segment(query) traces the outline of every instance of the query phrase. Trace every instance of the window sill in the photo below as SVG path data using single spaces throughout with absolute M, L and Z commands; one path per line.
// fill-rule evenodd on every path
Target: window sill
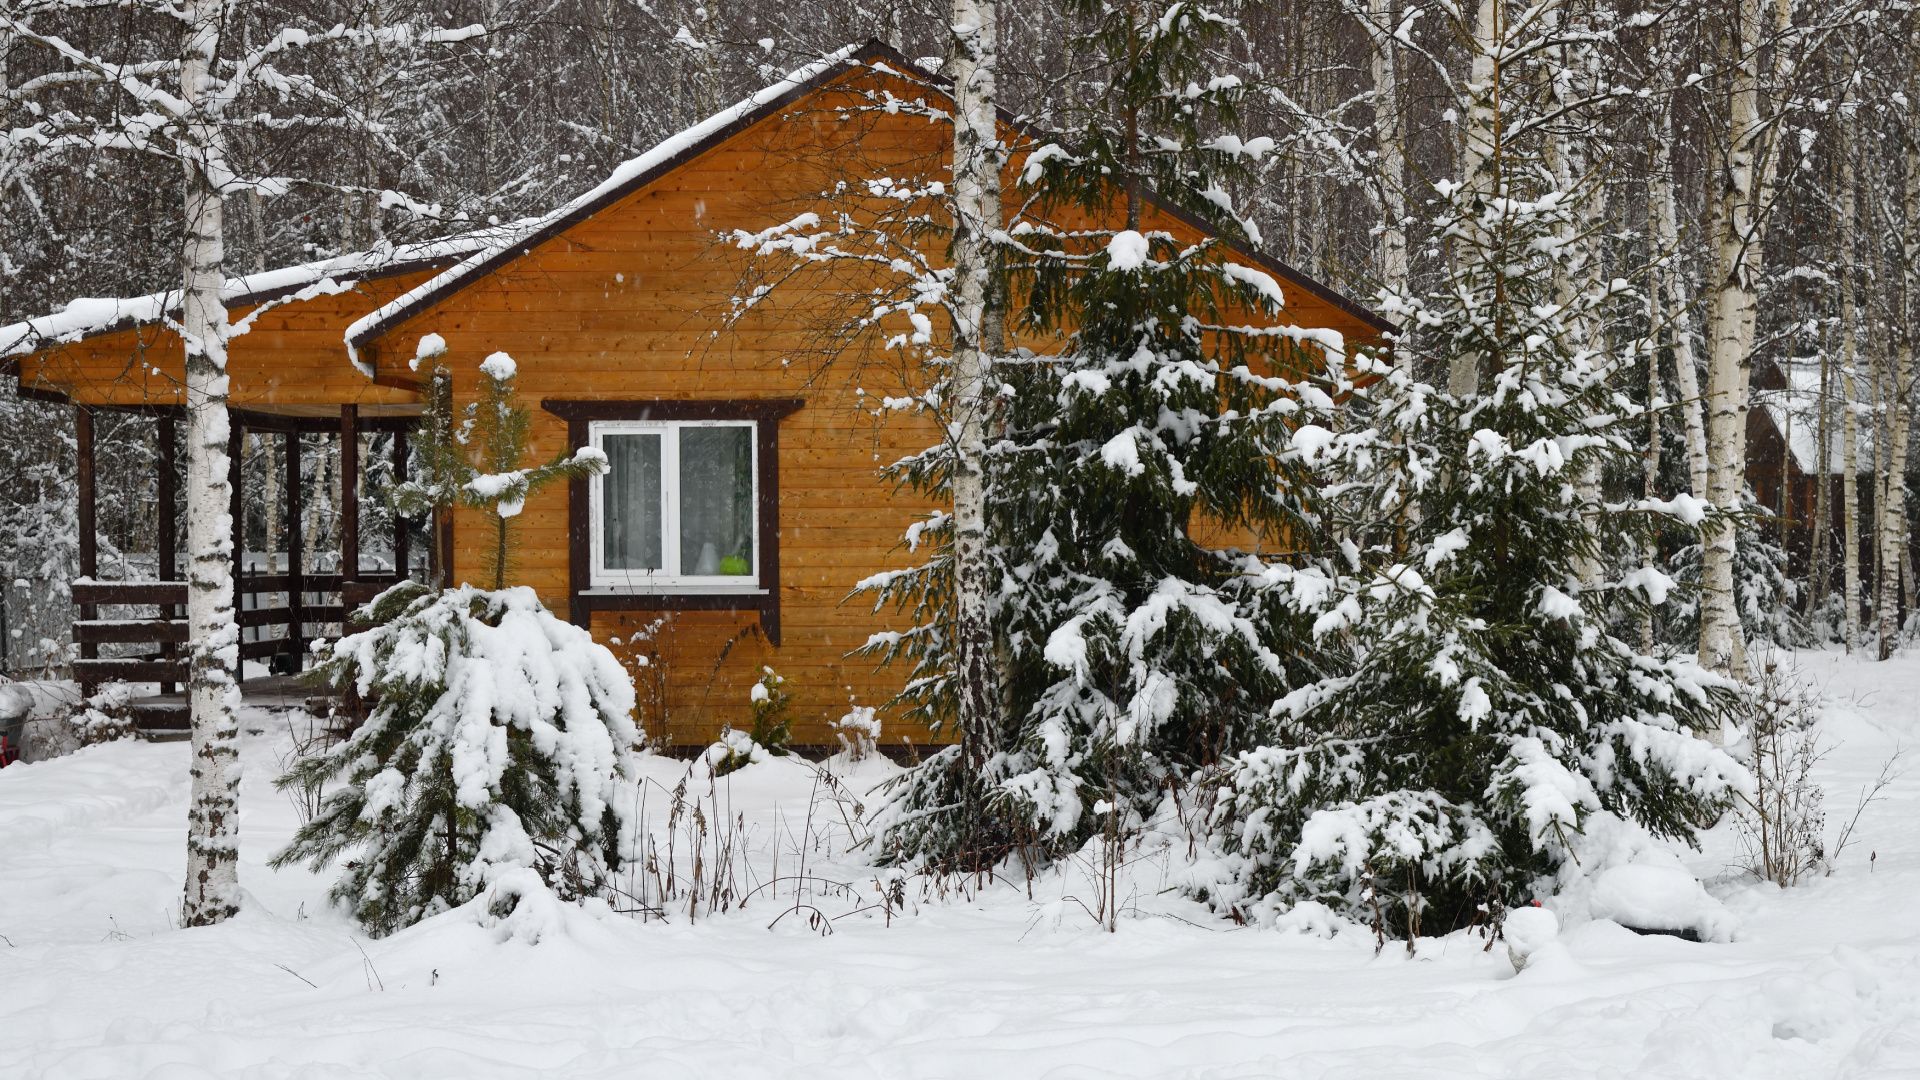
M 590 626 L 594 612 L 691 612 L 696 611 L 757 612 L 762 631 L 776 648 L 780 643 L 779 597 L 777 589 L 755 588 L 745 590 L 719 591 L 707 587 L 702 589 L 657 589 L 649 591 L 634 589 L 587 589 L 573 594 L 571 606 L 573 621 L 583 627 Z
M 595 585 L 578 593 L 584 597 L 622 597 L 651 596 L 686 597 L 690 596 L 737 597 L 763 597 L 771 594 L 771 590 L 757 586 L 733 587 L 700 585 L 620 586 Z

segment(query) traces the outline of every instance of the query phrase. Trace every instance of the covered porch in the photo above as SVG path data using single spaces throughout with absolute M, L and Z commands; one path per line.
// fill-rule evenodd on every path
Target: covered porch
M 264 675 L 247 689 L 268 696 L 287 693 L 286 679 L 307 667 L 312 640 L 341 634 L 348 611 L 404 577 L 425 579 L 443 565 L 442 532 L 393 515 L 385 507 L 387 492 L 409 475 L 409 433 L 417 422 L 418 406 L 345 404 L 332 408 L 232 409 L 229 454 L 236 592 L 243 672 Z M 151 688 L 128 703 L 140 728 L 159 731 L 186 728 L 186 559 L 181 544 L 180 438 L 185 420 L 180 406 L 74 405 L 77 489 L 78 573 L 70 588 L 74 606 L 72 675 L 86 698 L 111 681 Z M 108 478 L 153 493 L 157 530 L 150 559 L 120 560 L 122 574 L 110 580 L 101 578 L 99 511 L 102 482 L 95 451 L 96 413 L 128 413 L 146 419 L 152 429 L 154 476 Z M 316 497 L 331 505 L 318 515 L 310 504 Z M 150 574 L 128 574 L 129 566 L 150 566 Z
M 243 676 L 293 676 L 306 666 L 313 639 L 337 635 L 350 608 L 405 576 L 423 577 L 443 565 L 447 535 L 438 528 L 398 521 L 386 508 L 387 492 L 410 472 L 409 435 L 421 410 L 414 387 L 375 385 L 350 362 L 342 335 L 355 320 L 468 253 L 471 245 L 448 242 L 362 253 L 230 279 L 223 291 L 233 329 L 228 345 L 232 535 Z M 56 592 L 70 574 L 71 646 L 65 667 L 85 697 L 112 683 L 126 683 L 135 695 L 138 727 L 184 727 L 187 628 L 183 477 L 186 388 L 183 347 L 170 316 L 180 304 L 177 291 L 111 300 L 76 300 L 61 312 L 0 328 L 0 373 L 18 377 L 20 396 L 72 411 L 75 492 L 73 550 L 52 553 L 40 582 Z

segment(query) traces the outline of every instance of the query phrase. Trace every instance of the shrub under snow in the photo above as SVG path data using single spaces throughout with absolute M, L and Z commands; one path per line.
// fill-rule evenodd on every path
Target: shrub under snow
M 334 689 L 371 703 L 370 715 L 350 737 L 323 754 L 300 761 L 279 782 L 284 787 L 345 781 L 327 795 L 318 813 L 275 858 L 275 866 L 303 861 L 318 870 L 343 853 L 352 853 L 330 895 L 375 934 L 388 933 L 478 897 L 501 875 L 531 871 L 563 898 L 591 893 L 619 864 L 629 826 L 615 794 L 641 735 L 633 720 L 634 694 L 630 678 L 609 650 L 544 608 L 531 589 L 482 590 L 468 586 L 438 592 L 409 583 L 387 591 L 370 608 L 375 627 L 328 645 L 319 673 Z

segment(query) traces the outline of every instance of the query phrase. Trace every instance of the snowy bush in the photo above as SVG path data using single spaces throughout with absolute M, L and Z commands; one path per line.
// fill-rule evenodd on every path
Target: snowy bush
M 868 706 L 850 705 L 848 712 L 830 725 L 842 748 L 842 752 L 849 762 L 856 763 L 864 760 L 876 753 L 883 726 L 874 707 Z
M 487 591 L 465 586 L 440 592 L 406 582 L 382 594 L 371 606 L 372 628 L 326 645 L 318 676 L 338 691 L 352 691 L 373 704 L 366 720 L 345 742 L 296 764 L 278 782 L 284 789 L 340 782 L 273 864 L 305 862 L 318 871 L 343 854 L 352 853 L 330 895 L 375 934 L 385 934 L 476 898 L 500 873 L 529 869 L 563 898 L 594 894 L 621 859 L 629 838 L 617 792 L 640 734 L 632 722 L 633 689 L 623 666 L 585 631 L 550 614 L 528 588 Z
M 359 614 L 372 628 L 317 648 L 316 676 L 346 698 L 369 704 L 368 717 L 347 740 L 320 754 L 299 759 L 277 782 L 284 790 L 310 792 L 339 781 L 274 864 L 306 863 L 318 870 L 346 851 L 355 853 L 330 893 L 376 935 L 388 933 L 475 898 L 504 873 L 530 870 L 563 898 L 576 898 L 600 891 L 630 843 L 616 791 L 641 735 L 634 722 L 635 692 L 624 666 L 586 630 L 553 616 L 530 588 L 502 588 L 510 554 L 508 525 L 535 490 L 564 478 L 605 471 L 605 457 L 583 453 L 536 468 L 522 467 L 529 416 L 514 400 L 512 359 L 499 352 L 484 360 L 481 400 L 456 429 L 450 378 L 444 366 L 434 369 L 415 442 L 421 466 L 418 477 L 394 493 L 397 512 L 448 514 L 456 503 L 491 510 L 496 527 L 489 567 L 496 587 L 439 589 L 406 582 L 389 589 Z M 432 334 L 421 341 L 420 358 L 438 358 L 445 343 Z
M 1552 906 L 1565 923 L 1606 919 L 1639 931 L 1672 934 L 1703 942 L 1732 941 L 1738 922 L 1735 916 L 1706 890 L 1674 849 L 1635 823 L 1604 812 L 1589 818 L 1581 834 L 1574 838 L 1569 858 L 1551 881 L 1541 883 L 1542 891 L 1553 892 Z
M 105 684 L 92 696 L 83 701 L 71 716 L 72 734 L 82 747 L 134 736 L 137 730 L 130 706 L 132 696 L 130 687 L 124 682 L 110 682 Z
M 1867 807 L 1878 801 L 1899 770 L 1899 752 L 1886 760 L 1873 780 L 1860 789 L 1859 802 L 1831 829 L 1826 810 L 1826 791 L 1811 774 L 1830 749 L 1820 730 L 1820 700 L 1811 685 L 1775 663 L 1768 663 L 1746 697 L 1742 727 L 1748 738 L 1754 789 L 1740 797 L 1740 838 L 1745 850 L 1745 870 L 1783 889 L 1830 872 L 1853 838 Z
M 710 776 L 717 777 L 729 775 L 755 763 L 767 761 L 774 756 L 769 749 L 756 741 L 749 733 L 728 727 L 722 729 L 718 738 L 703 751 L 699 760 L 704 763 Z
M 1558 917 L 1552 912 L 1538 905 L 1537 900 L 1534 904 L 1520 907 L 1507 913 L 1502 921 L 1502 930 L 1510 959 L 1517 971 L 1524 969 L 1533 955 L 1556 939 L 1560 929 Z

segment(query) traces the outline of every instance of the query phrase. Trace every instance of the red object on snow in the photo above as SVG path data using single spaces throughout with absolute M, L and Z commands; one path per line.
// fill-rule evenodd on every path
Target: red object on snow
M 18 752 L 4 735 L 0 735 L 0 769 L 13 763 L 18 759 Z

